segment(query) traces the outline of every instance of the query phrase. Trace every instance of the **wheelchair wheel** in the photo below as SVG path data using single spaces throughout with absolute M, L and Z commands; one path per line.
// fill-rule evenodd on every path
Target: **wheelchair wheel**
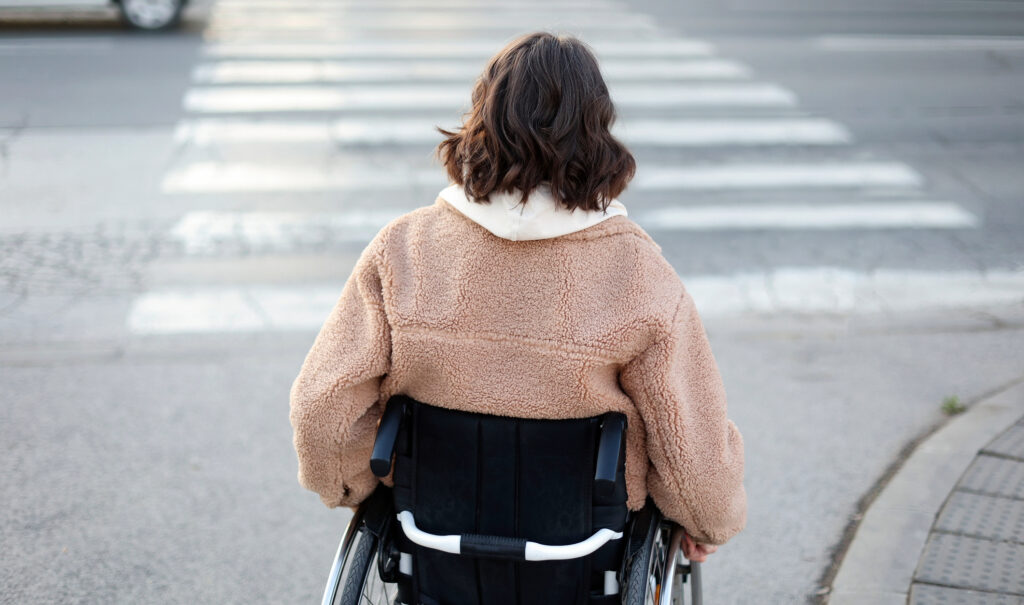
M 684 586 L 688 579 L 691 585 L 689 605 L 702 605 L 702 596 L 699 563 L 688 562 L 683 558 L 681 548 L 682 528 L 662 518 L 660 514 L 654 514 L 650 520 L 643 547 L 632 560 L 628 561 L 624 570 L 625 588 L 622 601 L 624 605 L 686 605 Z
M 398 590 L 396 584 L 382 581 L 376 564 L 379 548 L 379 541 L 368 529 L 363 520 L 361 512 L 357 512 L 353 518 L 339 547 L 322 602 L 323 605 L 393 605 L 396 601 Z

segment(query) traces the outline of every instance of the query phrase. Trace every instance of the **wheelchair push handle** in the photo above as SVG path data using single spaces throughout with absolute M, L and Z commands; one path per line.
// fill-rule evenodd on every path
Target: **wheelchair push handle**
M 559 545 L 550 545 L 538 543 L 519 538 L 471 534 L 437 535 L 418 529 L 412 511 L 401 511 L 397 516 L 405 535 L 413 542 L 423 547 L 452 554 L 520 561 L 543 561 L 575 559 L 589 555 L 596 551 L 609 541 L 622 538 L 623 533 L 604 528 L 598 530 L 587 539 L 573 544 Z

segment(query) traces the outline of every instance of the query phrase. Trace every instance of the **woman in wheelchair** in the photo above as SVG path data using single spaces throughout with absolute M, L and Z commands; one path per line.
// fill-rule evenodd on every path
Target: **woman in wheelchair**
M 683 603 L 685 581 L 696 603 L 700 601 L 699 562 L 744 528 L 743 439 L 727 415 L 724 387 L 694 302 L 652 238 L 631 219 L 618 199 L 635 173 L 635 158 L 609 131 L 616 114 L 595 57 L 585 44 L 571 36 L 534 33 L 513 41 L 490 60 L 473 89 L 472 106 L 459 129 L 445 131 L 437 152 L 451 181 L 430 204 L 400 216 L 381 229 L 360 256 L 291 387 L 290 412 L 301 485 L 318 493 L 327 507 L 356 507 L 325 592 L 324 603 L 488 604 Z

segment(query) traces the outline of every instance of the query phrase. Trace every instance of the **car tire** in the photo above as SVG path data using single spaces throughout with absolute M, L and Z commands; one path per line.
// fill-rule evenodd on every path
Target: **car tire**
M 157 31 L 170 29 L 176 27 L 180 22 L 186 0 L 118 0 L 118 7 L 123 20 L 127 25 L 135 29 L 146 31 Z

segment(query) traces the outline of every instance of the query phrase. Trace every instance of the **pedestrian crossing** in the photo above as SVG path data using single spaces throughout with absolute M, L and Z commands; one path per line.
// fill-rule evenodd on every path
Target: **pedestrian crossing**
M 243 86 L 191 89 L 183 101 L 187 111 L 198 113 L 306 112 L 409 111 L 411 99 L 415 99 L 417 111 L 435 111 L 453 108 L 470 109 L 470 91 L 457 86 L 389 85 L 374 85 L 363 84 L 336 88 L 317 86 Z M 784 107 L 795 105 L 795 96 L 789 91 L 771 84 L 732 84 L 658 85 L 624 84 L 609 87 L 618 107 L 624 110 L 658 108 L 697 107 Z
M 372 40 L 352 40 L 344 42 L 316 41 L 303 34 L 304 41 L 256 42 L 251 41 L 214 43 L 206 45 L 203 52 L 208 57 L 275 59 L 291 58 L 306 59 L 331 59 L 364 60 L 403 59 L 410 60 L 469 59 L 478 60 L 482 71 L 484 62 L 504 46 L 505 40 L 469 38 L 458 41 L 448 39 L 410 40 L 406 39 Z M 637 41 L 602 40 L 598 43 L 588 40 L 600 60 L 611 59 L 679 59 L 714 56 L 715 50 L 711 44 L 699 40 L 665 39 L 653 40 L 648 38 Z
M 452 120 L 452 116 L 438 116 L 432 119 L 410 118 L 379 119 L 375 117 L 332 120 L 256 121 L 216 118 L 191 120 L 181 123 L 176 132 L 176 140 L 180 143 L 200 147 L 213 147 L 229 144 L 245 144 L 330 143 L 347 146 L 395 145 L 428 149 L 437 144 L 438 133 L 430 124 L 444 124 Z M 666 147 L 703 147 L 733 145 L 839 145 L 850 142 L 850 134 L 843 126 L 829 120 L 812 118 L 740 119 L 722 120 L 710 119 L 668 119 L 654 120 L 634 119 L 625 124 L 613 125 L 612 132 L 629 146 Z
M 214 5 L 205 43 L 183 102 L 186 115 L 174 133 L 180 152 L 159 185 L 167 199 L 191 202 L 168 234 L 186 254 L 200 260 L 240 247 L 250 254 L 288 255 L 316 248 L 357 250 L 394 216 L 431 202 L 448 180 L 430 153 L 441 138 L 435 127 L 453 128 L 468 107 L 471 86 L 487 59 L 516 34 L 537 29 L 571 31 L 593 46 L 620 116 L 613 130 L 638 156 L 638 172 L 627 193 L 630 216 L 660 241 L 706 233 L 835 233 L 978 229 L 983 220 L 955 201 L 929 196 L 927 178 L 904 162 L 863 152 L 846 126 L 802 109 L 796 93 L 777 83 L 758 80 L 748 65 L 720 55 L 712 43 L 663 33 L 653 19 L 617 2 L 517 0 L 498 8 L 483 0 L 221 0 Z M 806 265 L 681 275 L 705 316 L 725 316 L 749 313 L 845 313 L 955 307 L 1020 301 L 1024 285 L 1020 273 L 862 269 Z M 219 288 L 186 286 L 150 291 L 134 301 L 127 325 L 137 335 L 317 329 L 337 298 L 341 284 L 255 284 Z
M 221 0 L 215 4 L 214 9 L 230 9 L 248 12 L 254 10 L 300 10 L 323 9 L 349 12 L 391 10 L 410 8 L 445 10 L 493 10 L 498 7 L 513 10 L 529 11 L 558 9 L 567 10 L 597 10 L 606 9 L 620 12 L 628 10 L 624 3 L 607 0 L 561 0 L 557 3 L 545 2 L 541 0 L 509 0 L 499 4 L 478 0 L 387 0 L 379 3 L 359 0 Z
M 888 187 L 919 187 L 924 180 L 918 173 L 904 164 L 891 162 L 850 162 L 783 163 L 733 163 L 722 165 L 646 165 L 639 168 L 630 186 L 633 191 L 708 191 Z M 406 190 L 411 186 L 440 190 L 447 182 L 445 175 L 437 169 L 404 170 L 399 168 L 346 164 L 327 171 L 317 166 L 277 164 L 270 166 L 254 162 L 195 162 L 182 169 L 168 173 L 162 184 L 162 191 L 169 193 L 300 191 L 322 191 L 353 192 L 372 190 Z
M 433 10 L 390 10 L 386 12 L 348 14 L 331 11 L 292 11 L 283 14 L 279 11 L 267 12 L 243 11 L 219 9 L 213 12 L 206 32 L 244 30 L 249 32 L 262 30 L 281 31 L 304 31 L 323 32 L 326 26 L 332 32 L 351 30 L 365 31 L 449 30 L 454 29 L 485 33 L 491 30 L 518 30 L 537 26 L 538 10 L 529 12 L 502 10 L 473 13 L 466 11 L 443 13 Z M 544 14 L 550 20 L 593 31 L 656 30 L 656 24 L 650 16 L 637 14 L 620 13 L 610 20 L 606 14 L 575 10 L 560 15 Z
M 332 60 L 227 60 L 199 65 L 193 70 L 192 81 L 201 84 L 292 84 L 389 82 L 400 81 L 453 82 L 463 86 L 480 74 L 481 66 L 480 61 L 454 58 L 425 61 L 401 62 L 370 59 L 354 64 Z M 621 59 L 602 62 L 602 71 L 605 78 L 613 82 L 640 80 L 646 81 L 703 80 L 732 80 L 750 77 L 748 69 L 734 60 L 698 59 L 661 60 L 653 59 L 638 63 Z
M 687 290 L 699 304 L 702 318 L 715 319 L 743 314 L 816 313 L 834 314 L 913 311 L 923 309 L 955 309 L 974 305 L 1019 304 L 1024 286 L 1024 273 L 1012 271 L 955 271 L 939 273 L 916 271 L 878 271 L 868 274 L 831 267 L 817 268 L 783 268 L 767 272 L 743 272 L 732 275 L 684 275 Z M 136 334 L 168 335 L 187 333 L 317 330 L 339 297 L 339 285 L 312 284 L 296 286 L 255 285 L 240 287 L 200 287 L 158 290 L 144 294 L 134 304 L 128 319 L 129 328 Z M 700 305 L 701 301 L 716 301 L 712 304 Z
M 833 203 L 824 208 L 808 204 L 796 204 L 763 206 L 750 204 L 665 206 L 629 213 L 632 218 L 654 232 L 721 230 L 780 230 L 803 229 L 831 230 L 857 228 L 891 229 L 970 228 L 977 225 L 977 218 L 955 204 L 944 202 L 909 202 L 900 204 L 859 202 L 844 204 Z M 326 241 L 367 242 L 396 215 L 394 211 L 355 208 L 344 212 L 323 213 L 311 212 L 263 211 L 241 212 L 197 211 L 188 213 L 174 225 L 170 233 L 172 239 L 180 243 L 190 255 L 212 254 L 241 238 L 249 250 L 264 253 L 285 253 L 296 248 L 312 247 Z

